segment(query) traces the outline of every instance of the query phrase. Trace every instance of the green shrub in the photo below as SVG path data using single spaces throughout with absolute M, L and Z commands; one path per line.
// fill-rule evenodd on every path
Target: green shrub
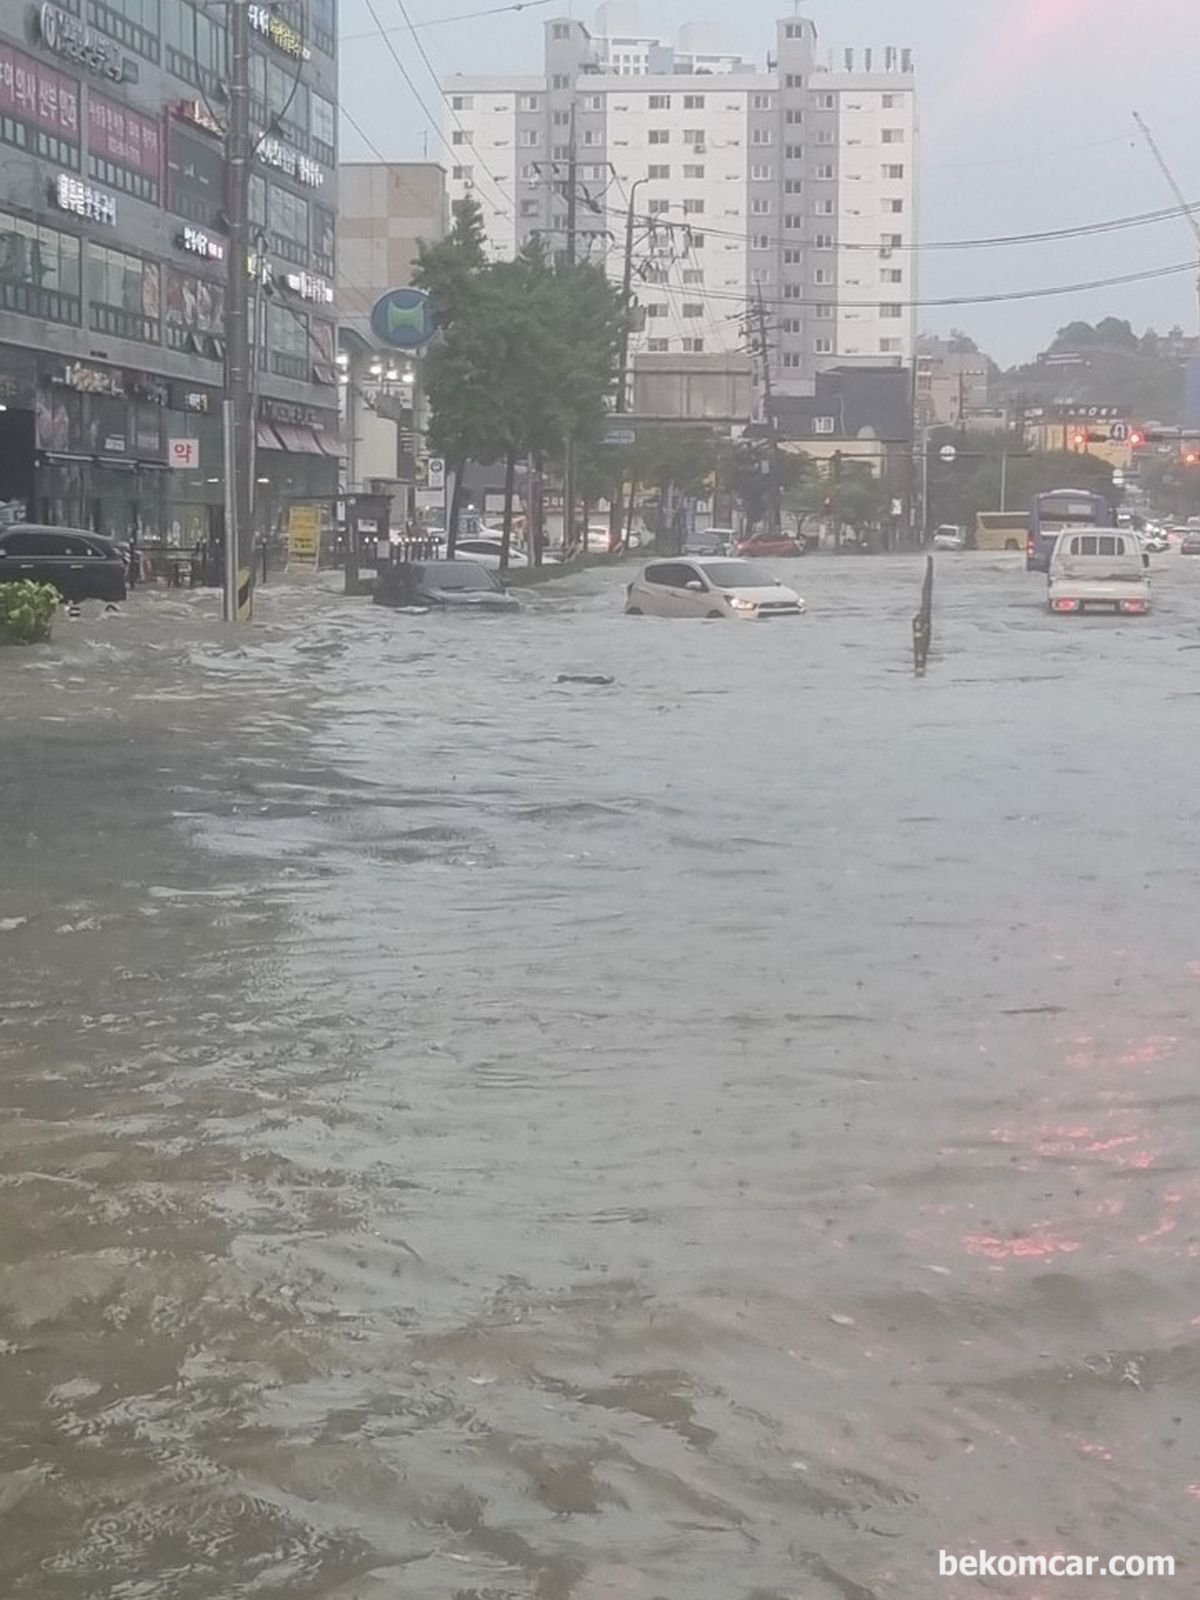
M 26 644 L 49 639 L 55 613 L 60 601 L 59 593 L 53 586 L 29 581 L 0 583 L 0 644 L 9 643 Z

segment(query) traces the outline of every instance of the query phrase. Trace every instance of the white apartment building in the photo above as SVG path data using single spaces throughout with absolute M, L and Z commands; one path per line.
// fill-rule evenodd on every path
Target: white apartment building
M 803 391 L 818 371 L 839 365 L 910 364 L 915 345 L 918 126 L 911 52 L 891 47 L 819 59 L 815 25 L 793 16 L 777 23 L 775 46 L 761 71 L 709 49 L 722 65 L 709 67 L 633 30 L 594 36 L 576 20 L 558 18 L 546 24 L 544 72 L 529 77 L 453 77 L 447 81 L 450 141 L 463 157 L 450 173 L 450 200 L 471 192 L 483 207 L 490 244 L 498 258 L 510 256 L 534 233 L 560 251 L 566 243 L 568 177 L 574 136 L 579 257 L 603 258 L 611 277 L 621 278 L 628 210 L 635 216 L 635 296 L 642 315 L 633 354 L 710 357 L 743 349 L 745 310 L 761 298 L 772 332 L 773 377 L 781 391 Z

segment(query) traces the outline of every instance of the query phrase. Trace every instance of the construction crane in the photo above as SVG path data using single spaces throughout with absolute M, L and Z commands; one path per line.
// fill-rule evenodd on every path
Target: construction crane
M 1194 208 L 1189 204 L 1164 157 L 1146 122 L 1138 112 L 1134 110 L 1133 117 L 1138 128 L 1146 142 L 1196 240 L 1197 246 L 1197 291 L 1198 309 L 1200 309 L 1200 221 L 1196 217 Z

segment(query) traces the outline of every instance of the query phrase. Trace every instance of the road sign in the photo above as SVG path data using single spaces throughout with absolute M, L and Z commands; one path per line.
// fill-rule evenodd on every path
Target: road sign
M 604 434 L 603 443 L 609 447 L 630 446 L 635 445 L 637 436 L 635 430 L 630 428 L 610 428 Z
M 168 460 L 171 468 L 197 470 L 200 464 L 200 444 L 197 438 L 173 438 L 168 441 Z
M 1128 438 L 1129 432 L 1129 428 L 1127 424 L 1123 422 L 1117 422 L 1112 424 L 1110 431 L 1110 438 L 1112 442 L 1124 443 Z
M 938 453 L 941 461 L 948 464 L 955 461 L 958 453 L 956 447 L 950 444 L 946 444 L 941 447 Z
M 427 461 L 427 486 L 430 491 L 444 492 L 445 486 L 445 462 L 443 458 L 431 457 Z
M 1126 476 L 1123 470 L 1117 469 L 1112 472 L 1112 482 L 1115 487 L 1123 487 L 1126 482 Z
M 437 329 L 429 296 L 425 291 L 414 288 L 401 288 L 388 291 L 374 304 L 370 319 L 372 330 L 381 343 L 391 348 L 406 350 L 419 350 L 432 339 Z

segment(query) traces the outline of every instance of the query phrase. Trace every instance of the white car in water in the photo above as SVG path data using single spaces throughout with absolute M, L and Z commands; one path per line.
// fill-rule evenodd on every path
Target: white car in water
M 803 614 L 805 601 L 753 560 L 715 557 L 711 558 L 667 559 L 649 563 L 626 589 L 625 614 L 671 617 L 762 619 Z
M 456 557 L 467 559 L 490 570 L 499 570 L 502 550 L 502 537 L 471 536 L 456 542 Z M 510 543 L 508 566 L 513 569 L 528 567 L 530 563 L 528 552 Z M 544 565 L 558 564 L 560 558 L 543 551 L 542 561 Z

